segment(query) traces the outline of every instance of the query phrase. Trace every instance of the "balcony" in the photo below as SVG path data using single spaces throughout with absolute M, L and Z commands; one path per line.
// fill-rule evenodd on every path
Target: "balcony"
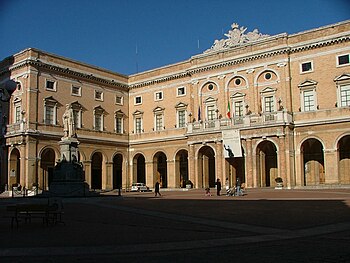
M 272 112 L 264 113 L 261 115 L 248 115 L 236 117 L 229 119 L 226 118 L 207 121 L 199 121 L 191 123 L 188 123 L 187 130 L 187 134 L 199 133 L 203 132 L 216 131 L 233 128 L 238 129 L 257 128 L 261 127 L 272 126 L 288 125 L 292 123 L 292 113 L 285 111 L 280 111 L 276 112 Z

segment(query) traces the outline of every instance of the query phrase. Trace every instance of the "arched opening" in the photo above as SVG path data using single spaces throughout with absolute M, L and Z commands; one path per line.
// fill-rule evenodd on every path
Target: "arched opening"
M 301 150 L 303 162 L 304 182 L 304 186 L 317 185 L 325 183 L 324 164 L 323 147 L 320 141 L 316 139 L 309 139 L 302 143 Z
M 113 189 L 118 189 L 122 187 L 122 172 L 123 156 L 120 154 L 116 154 L 113 159 Z
M 154 180 L 159 182 L 160 183 L 160 187 L 165 188 L 167 188 L 168 183 L 167 174 L 167 159 L 166 155 L 162 152 L 158 152 L 154 157 L 153 161 L 154 173 L 155 177 Z
M 93 154 L 91 162 L 91 184 L 91 188 L 94 189 L 102 189 L 102 154 L 98 152 L 97 152 Z
M 53 149 L 49 148 L 46 148 L 42 153 L 40 159 L 41 159 L 40 164 L 41 172 L 40 170 L 39 182 L 40 186 L 44 189 L 49 189 L 51 183 L 53 178 L 53 174 L 55 163 L 55 153 Z
M 136 183 L 146 183 L 146 178 L 145 163 L 145 159 L 143 155 L 142 154 L 138 154 L 134 157 L 133 162 L 133 182 Z
M 9 180 L 9 184 L 10 186 L 14 184 L 20 184 L 21 182 L 20 173 L 21 175 L 20 166 L 20 153 L 18 149 L 14 148 L 11 152 L 10 157 L 10 163 L 9 161 L 10 169 L 9 173 L 10 177 Z
M 350 135 L 347 135 L 340 139 L 339 144 L 338 142 L 339 160 L 339 183 L 342 184 L 350 184 L 350 139 Z
M 226 175 L 225 180 L 227 179 L 228 181 L 229 187 L 231 187 L 235 186 L 236 179 L 240 177 L 240 181 L 242 184 L 246 182 L 245 171 L 245 164 L 244 151 L 242 147 L 242 157 L 225 158 L 226 161 L 225 164 Z
M 204 146 L 199 150 L 198 157 L 198 187 L 200 188 L 211 187 L 215 187 L 215 156 L 214 152 L 212 148 L 208 146 Z
M 175 159 L 175 170 L 176 182 L 179 187 L 184 188 L 186 187 L 186 183 L 189 179 L 188 172 L 188 151 L 186 150 L 181 150 L 176 154 Z
M 261 187 L 268 187 L 273 186 L 275 185 L 275 181 L 274 179 L 278 177 L 277 156 L 277 151 L 276 147 L 273 142 L 267 141 L 263 141 L 258 145 L 257 150 L 257 163 L 258 181 L 258 185 Z

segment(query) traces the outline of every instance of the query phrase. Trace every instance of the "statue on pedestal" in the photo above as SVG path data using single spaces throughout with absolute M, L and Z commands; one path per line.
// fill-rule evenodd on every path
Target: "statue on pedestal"
M 69 104 L 66 104 L 66 109 L 62 117 L 63 121 L 64 131 L 64 136 L 65 138 L 76 137 L 76 129 L 75 125 L 74 116 L 73 110 Z

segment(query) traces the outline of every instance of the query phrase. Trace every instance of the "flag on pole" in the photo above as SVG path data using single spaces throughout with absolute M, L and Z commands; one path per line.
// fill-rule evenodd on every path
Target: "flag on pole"
M 231 112 L 230 105 L 230 101 L 228 101 L 227 112 L 227 116 L 230 120 L 231 118 Z

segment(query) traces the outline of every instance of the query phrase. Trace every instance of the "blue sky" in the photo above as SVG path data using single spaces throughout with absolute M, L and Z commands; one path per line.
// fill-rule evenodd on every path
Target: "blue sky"
M 251 31 L 256 28 L 263 34 L 275 35 L 284 32 L 291 34 L 350 19 L 350 0 L 296 0 L 292 1 L 270 0 L 263 1 L 259 0 L 142 0 L 0 0 L 0 60 L 29 47 L 33 47 L 65 57 L 124 74 L 130 74 L 156 68 L 188 59 L 192 56 L 198 54 L 211 47 L 215 39 L 223 39 L 233 22 L 248 28 L 247 32 Z

